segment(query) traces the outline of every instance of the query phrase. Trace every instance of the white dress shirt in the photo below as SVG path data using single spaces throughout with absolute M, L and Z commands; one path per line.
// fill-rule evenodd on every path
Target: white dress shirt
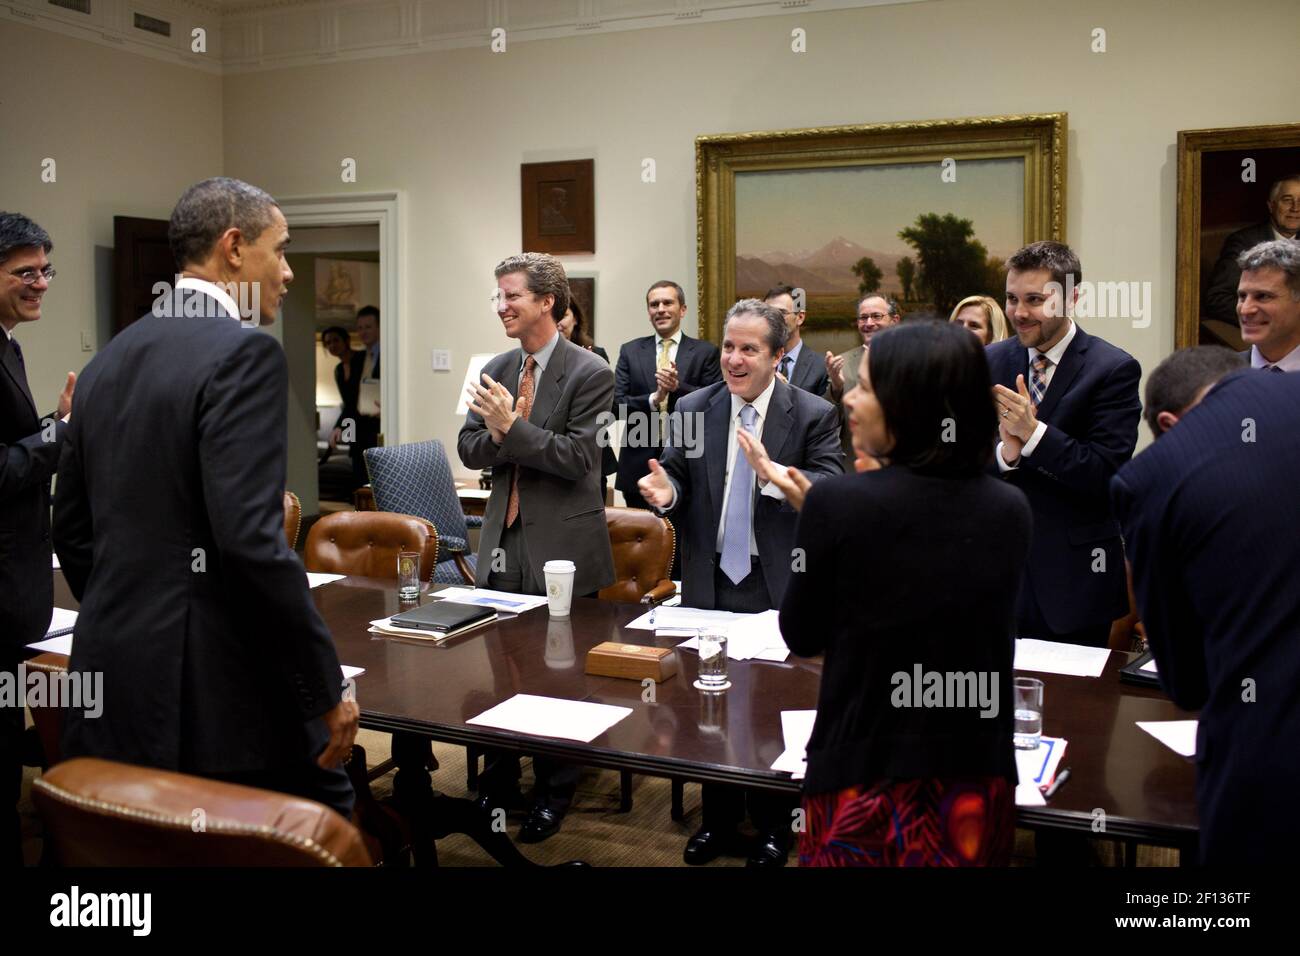
M 1252 345 L 1251 350 L 1250 363 L 1252 368 L 1259 369 L 1274 365 L 1280 368 L 1285 372 L 1291 372 L 1300 371 L 1300 346 L 1296 347 L 1275 363 L 1270 362 L 1264 358 L 1257 345 Z
M 229 316 L 238 321 L 242 321 L 239 309 L 233 298 L 222 288 L 208 281 L 194 277 L 184 276 L 177 281 L 175 287 L 177 291 L 190 290 L 201 292 L 218 302 Z
M 1040 354 L 1047 356 L 1049 363 L 1043 375 L 1046 383 L 1044 392 L 1045 396 L 1062 358 L 1077 332 L 1077 328 L 1071 319 L 1069 323 L 1069 329 L 1059 342 L 1045 353 L 1036 348 L 1027 349 L 1026 382 L 1029 386 L 1030 376 L 1029 369 Z M 1021 457 L 1031 457 L 1047 430 L 1047 423 L 1039 421 L 1033 433 L 1021 450 Z M 998 441 L 995 457 L 1000 472 L 1005 472 L 1019 468 L 1019 463 L 1012 465 L 1007 464 L 1003 456 L 1004 442 Z

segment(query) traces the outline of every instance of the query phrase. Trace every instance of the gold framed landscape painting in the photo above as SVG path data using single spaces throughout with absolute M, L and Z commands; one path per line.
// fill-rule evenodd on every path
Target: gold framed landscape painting
M 852 327 L 855 302 L 861 293 L 874 290 L 898 298 L 904 312 L 932 311 L 946 318 L 954 303 L 970 293 L 1003 297 L 1003 260 L 1023 244 L 1040 239 L 1065 239 L 1066 113 L 1051 113 L 699 136 L 696 141 L 698 270 L 701 337 L 718 341 L 725 310 L 738 298 L 759 297 L 779 282 L 805 289 L 808 331 Z
M 1276 223 L 1295 215 L 1294 206 L 1282 207 L 1271 193 L 1274 184 L 1286 179 L 1292 187 L 1279 198 L 1294 203 L 1294 178 L 1300 174 L 1300 124 L 1276 125 L 1179 131 L 1178 138 L 1178 188 L 1176 278 L 1176 348 L 1212 343 L 1240 351 L 1244 347 L 1235 310 L 1238 273 L 1234 257 L 1252 244 L 1275 237 Z

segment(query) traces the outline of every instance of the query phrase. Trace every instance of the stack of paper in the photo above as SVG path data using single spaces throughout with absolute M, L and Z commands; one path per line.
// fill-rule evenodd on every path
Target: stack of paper
M 452 600 L 458 603 L 472 604 L 491 607 L 500 612 L 518 614 L 540 607 L 546 606 L 548 602 L 545 596 L 526 595 L 479 588 L 452 587 L 444 589 L 428 595 L 431 599 L 442 600 Z
M 785 750 L 771 766 L 773 770 L 792 773 L 792 779 L 803 779 L 806 771 L 806 748 L 814 726 L 816 714 L 816 710 L 801 710 L 797 711 L 782 711 L 781 716 Z
M 728 636 L 728 658 L 732 660 L 752 660 L 783 661 L 790 655 L 779 628 L 779 613 L 774 609 L 755 614 L 742 614 L 731 612 L 681 607 L 660 607 L 635 619 L 626 627 L 634 629 L 653 629 L 659 637 L 683 636 L 711 628 L 717 628 Z M 693 637 L 677 646 L 690 649 L 697 649 L 697 640 Z
M 1014 670 L 1032 671 L 1084 677 L 1099 677 L 1107 663 L 1110 653 L 1108 649 L 1030 639 L 1017 639 L 1015 648 Z
M 1046 805 L 1042 790 L 1051 784 L 1067 745 L 1066 739 L 1042 736 L 1036 750 L 1017 749 L 1015 753 L 1019 780 L 1016 791 L 1016 804 L 1022 806 L 1033 806 Z
M 517 694 L 511 698 L 468 720 L 468 724 L 484 726 L 527 734 L 589 742 L 632 713 L 632 708 L 523 694 Z
M 1184 757 L 1195 757 L 1198 720 L 1163 721 L 1137 721 L 1137 726 Z

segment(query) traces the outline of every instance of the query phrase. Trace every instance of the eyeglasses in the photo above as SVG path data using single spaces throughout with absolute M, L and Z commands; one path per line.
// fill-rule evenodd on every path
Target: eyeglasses
M 47 266 L 42 269 L 28 268 L 9 273 L 17 278 L 25 286 L 30 286 L 34 284 L 38 278 L 43 278 L 48 282 L 57 274 L 55 269 L 51 266 Z
M 501 303 L 504 301 L 509 304 L 513 305 L 526 295 L 532 296 L 537 294 L 531 292 L 521 293 L 519 292 L 505 293 L 501 289 L 497 289 L 491 294 L 490 301 L 494 308 L 500 308 Z
M 1276 201 L 1279 205 L 1288 208 L 1300 208 L 1300 197 L 1296 197 L 1288 195 L 1279 197 Z
M 882 313 L 875 312 L 857 316 L 857 322 L 864 322 L 868 320 L 878 323 L 889 317 L 892 313 Z

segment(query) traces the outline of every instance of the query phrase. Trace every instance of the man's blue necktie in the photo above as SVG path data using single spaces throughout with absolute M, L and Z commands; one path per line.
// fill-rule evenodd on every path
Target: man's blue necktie
M 751 515 L 754 473 L 742 449 L 738 445 L 730 481 L 730 486 L 724 523 L 721 569 L 733 583 L 738 584 L 750 573 L 751 566 L 749 545 L 751 528 Z M 747 433 L 753 435 L 757 412 L 753 406 L 746 404 L 740 411 L 741 425 Z

